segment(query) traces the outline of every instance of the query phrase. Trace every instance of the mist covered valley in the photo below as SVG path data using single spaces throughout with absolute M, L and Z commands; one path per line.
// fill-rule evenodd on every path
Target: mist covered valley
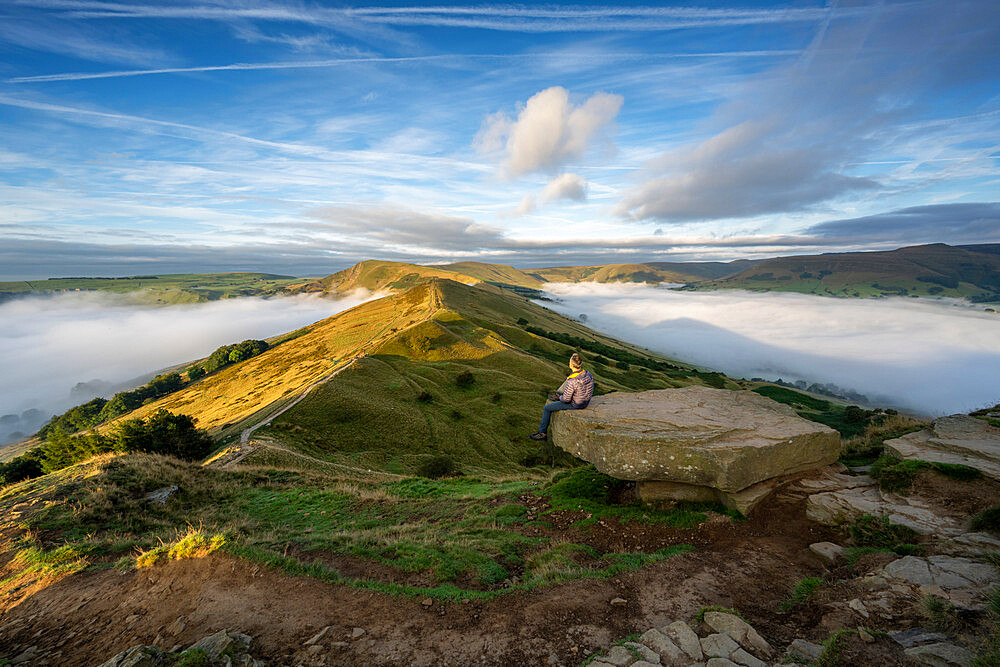
M 838 299 L 786 293 L 755 293 L 739 291 L 693 292 L 634 284 L 554 283 L 545 287 L 552 300 L 543 304 L 562 314 L 584 320 L 589 327 L 669 356 L 739 377 L 828 385 L 846 393 L 865 395 L 871 404 L 896 407 L 928 416 L 971 410 L 1000 400 L 1000 317 L 955 301 L 914 299 Z M 249 297 L 194 304 L 157 307 L 137 303 L 123 295 L 77 293 L 17 299 L 0 304 L 0 356 L 4 361 L 4 381 L 0 390 L 0 442 L 34 432 L 53 415 L 97 396 L 106 397 L 147 380 L 157 371 L 206 356 L 217 347 L 247 339 L 275 336 L 312 323 L 378 296 L 362 291 L 337 300 L 308 295 L 274 298 Z
M 336 300 L 309 294 L 274 298 L 246 297 L 200 303 L 157 307 L 139 303 L 127 295 L 87 292 L 21 298 L 0 303 L 0 357 L 3 361 L 3 381 L 0 385 L 0 443 L 33 433 L 53 415 L 100 395 L 108 399 L 114 393 L 145 382 L 157 371 L 209 355 L 216 347 L 249 339 L 262 339 L 285 333 L 346 310 L 376 296 L 362 290 Z
M 695 292 L 636 284 L 563 283 L 546 285 L 546 293 L 555 300 L 543 304 L 564 315 L 584 320 L 591 328 L 666 355 L 723 372 L 731 376 L 835 386 L 844 392 L 865 395 L 873 405 L 894 407 L 930 416 L 963 412 L 995 404 L 1000 397 L 1000 316 L 958 301 L 904 298 L 842 299 L 792 293 L 731 291 Z

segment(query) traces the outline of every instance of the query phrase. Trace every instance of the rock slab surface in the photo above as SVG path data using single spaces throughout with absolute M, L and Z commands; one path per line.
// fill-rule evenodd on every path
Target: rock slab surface
M 616 478 L 640 482 L 640 494 L 647 498 L 660 482 L 659 493 L 680 499 L 706 500 L 714 496 L 734 507 L 733 496 L 763 482 L 786 475 L 799 473 L 833 463 L 840 454 L 840 437 L 833 429 L 798 417 L 792 409 L 753 392 L 725 390 L 695 386 L 683 388 L 611 394 L 594 398 L 586 410 L 556 412 L 551 433 L 555 445 L 594 464 L 601 471 Z M 745 504 L 758 502 L 769 489 L 750 494 Z
M 977 468 L 986 476 L 1000 480 L 1000 428 L 992 427 L 985 421 L 966 415 L 953 415 L 935 420 L 929 428 L 894 439 L 885 441 L 886 452 L 904 459 L 916 459 L 940 463 L 960 464 Z

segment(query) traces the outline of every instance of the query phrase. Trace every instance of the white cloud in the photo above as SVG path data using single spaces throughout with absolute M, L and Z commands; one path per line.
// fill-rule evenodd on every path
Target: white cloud
M 556 170 L 570 160 L 582 158 L 594 136 L 613 121 L 621 107 L 624 99 L 619 95 L 598 92 L 577 107 L 573 105 L 565 88 L 554 86 L 535 94 L 525 104 L 514 122 L 503 111 L 492 114 L 486 118 L 474 144 L 481 153 L 495 152 L 502 148 L 505 154 L 500 171 L 505 177 L 512 178 L 534 171 Z
M 587 314 L 589 326 L 678 359 L 699 364 L 737 376 L 829 383 L 864 394 L 874 401 L 932 415 L 963 412 L 1000 401 L 996 378 L 1000 376 L 1000 349 L 996 346 L 997 316 L 955 302 L 918 299 L 837 299 L 789 293 L 711 292 L 683 292 L 644 286 L 572 284 L 546 286 L 561 302 L 545 304 L 568 315 Z
M 551 201 L 563 199 L 567 199 L 575 201 L 584 201 L 586 198 L 587 181 L 577 174 L 566 173 L 559 176 L 550 181 L 542 192 L 541 201 Z

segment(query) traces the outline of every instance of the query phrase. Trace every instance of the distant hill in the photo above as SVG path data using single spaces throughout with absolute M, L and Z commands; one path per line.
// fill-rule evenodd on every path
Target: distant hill
M 443 278 L 471 284 L 482 282 L 479 278 L 444 267 L 427 266 L 398 262 L 375 260 L 364 260 L 351 267 L 317 280 L 288 286 L 285 291 L 289 293 L 346 293 L 360 288 L 372 291 L 397 291 L 404 290 L 432 278 Z
M 943 243 L 902 248 L 892 251 L 843 253 L 782 257 L 761 261 L 734 275 L 691 285 L 693 289 L 739 289 L 785 291 L 844 297 L 897 296 L 945 296 L 969 299 L 975 301 L 1000 301 L 1000 256 L 997 245 L 952 247 Z
M 542 290 L 547 282 L 649 283 L 688 283 L 737 273 L 754 262 L 740 260 L 729 264 L 716 262 L 696 263 L 644 263 L 554 267 L 535 269 L 518 269 L 509 265 L 469 262 L 424 266 L 414 264 L 373 260 L 365 260 L 349 268 L 318 280 L 286 286 L 285 292 L 345 293 L 360 288 L 376 291 L 396 291 L 406 289 L 427 278 L 445 278 L 468 284 L 487 283 L 528 295 L 534 290 Z
M 153 304 L 173 304 L 199 302 L 247 296 L 264 296 L 277 293 L 288 285 L 303 282 L 301 278 L 265 273 L 235 272 L 237 273 L 164 274 L 123 277 L 70 277 L 41 280 L 0 282 L 0 301 L 30 294 L 51 294 L 71 292 L 84 292 L 129 293 L 133 298 Z

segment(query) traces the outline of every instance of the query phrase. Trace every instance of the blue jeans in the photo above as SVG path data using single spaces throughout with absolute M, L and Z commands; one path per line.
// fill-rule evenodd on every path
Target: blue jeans
M 557 401 L 546 404 L 543 409 L 543 414 L 540 425 L 539 430 L 540 433 L 546 433 L 549 425 L 552 413 L 556 411 L 581 409 L 586 406 L 577 406 L 571 403 L 565 403 L 561 401 Z

